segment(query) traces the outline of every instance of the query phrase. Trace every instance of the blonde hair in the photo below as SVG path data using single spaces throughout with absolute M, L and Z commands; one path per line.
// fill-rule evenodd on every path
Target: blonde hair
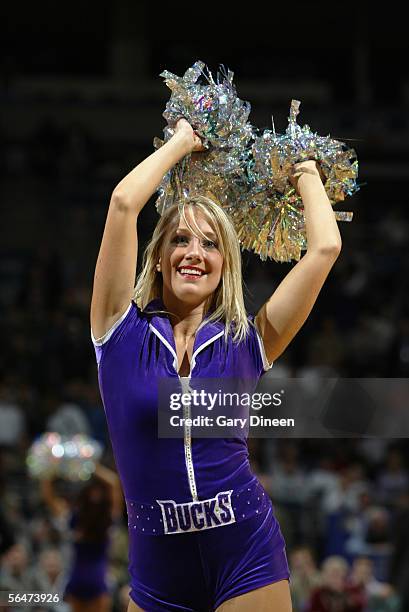
M 166 209 L 160 218 L 156 226 L 151 239 L 144 252 L 141 272 L 138 276 L 134 291 L 133 299 L 142 311 L 152 299 L 162 298 L 162 276 L 156 268 L 165 236 L 172 229 L 178 226 L 181 216 L 187 226 L 195 235 L 200 234 L 207 238 L 200 229 L 197 224 L 194 211 L 201 212 L 216 233 L 219 249 L 223 259 L 222 273 L 220 282 L 213 294 L 208 297 L 205 304 L 204 312 L 205 316 L 211 308 L 215 310 L 207 317 L 206 322 L 225 321 L 225 340 L 229 333 L 232 324 L 234 328 L 233 340 L 239 342 L 244 340 L 249 331 L 249 323 L 244 303 L 240 245 L 235 229 L 230 219 L 223 209 L 209 198 L 204 196 L 195 196 L 173 205 Z M 195 229 L 191 227 L 186 218 L 186 206 L 191 211 Z M 198 329 L 205 324 L 204 319 Z

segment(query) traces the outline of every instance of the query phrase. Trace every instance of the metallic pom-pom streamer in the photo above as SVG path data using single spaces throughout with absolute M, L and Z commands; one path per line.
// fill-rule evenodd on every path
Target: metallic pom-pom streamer
M 248 192 L 235 207 L 234 217 L 238 234 L 241 238 L 242 247 L 253 251 L 259 255 L 262 260 L 269 258 L 282 262 L 300 259 L 302 250 L 307 248 L 306 233 L 302 199 L 296 192 L 289 178 L 294 165 L 300 162 L 313 159 L 320 163 L 325 189 L 332 206 L 359 190 L 356 182 L 358 167 L 355 151 L 347 148 L 344 143 L 312 133 L 308 125 L 301 127 L 296 123 L 300 102 L 292 99 L 288 126 L 285 135 L 277 134 L 273 122 L 273 131 L 265 130 L 260 136 L 255 136 L 248 170 L 249 184 Z M 334 215 L 338 221 L 352 221 L 353 212 L 337 211 Z
M 172 92 L 163 115 L 167 122 L 164 132 L 164 139 L 154 138 L 154 147 L 159 148 L 173 136 L 176 123 L 183 116 L 201 138 L 206 151 L 188 154 L 166 174 L 158 188 L 157 209 L 160 215 L 171 205 L 191 196 L 205 195 L 223 207 L 233 220 L 242 248 L 254 251 L 263 261 L 269 258 L 282 262 L 300 259 L 302 250 L 307 248 L 303 203 L 289 180 L 294 164 L 311 159 L 319 162 L 326 192 L 332 206 L 359 190 L 357 184 L 358 164 L 355 151 L 339 141 L 313 133 L 307 124 L 302 127 L 297 124 L 300 102 L 292 99 L 286 134 L 277 134 L 272 117 L 273 130 L 265 130 L 261 135 L 248 121 L 251 104 L 239 99 L 233 82 L 233 73 L 222 66 L 215 81 L 203 62 L 197 61 L 181 78 L 166 70 L 161 75 Z M 334 214 L 338 221 L 351 221 L 353 212 L 338 211 Z M 206 84 L 197 83 L 201 75 L 205 78 Z
M 233 80 L 233 72 L 227 71 L 222 65 L 215 81 L 210 71 L 205 72 L 205 63 L 198 61 L 186 71 L 183 77 L 179 77 L 165 70 L 161 75 L 172 92 L 163 115 L 169 124 L 164 128 L 164 139 L 154 138 L 154 148 L 159 148 L 172 137 L 176 123 L 183 116 L 201 138 L 206 151 L 188 155 L 166 174 L 158 188 L 159 195 L 155 204 L 160 215 L 170 205 L 184 198 L 201 194 L 211 197 L 224 207 L 230 207 L 233 199 L 242 184 L 246 188 L 245 172 L 250 153 L 249 141 L 253 138 L 253 128 L 247 120 L 251 109 L 250 103 L 240 100 L 237 95 Z M 206 85 L 197 82 L 201 75 L 207 80 Z
M 72 437 L 63 436 L 56 432 L 46 432 L 34 440 L 27 453 L 26 462 L 29 473 L 33 478 L 43 479 L 57 476 L 72 481 L 84 481 L 89 479 L 95 470 L 97 461 L 101 458 L 103 450 L 102 445 L 97 441 L 83 434 L 77 434 Z

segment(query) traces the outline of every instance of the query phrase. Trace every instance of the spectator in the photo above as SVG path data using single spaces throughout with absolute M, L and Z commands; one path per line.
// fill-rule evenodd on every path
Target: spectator
M 313 590 L 320 585 L 321 577 L 315 562 L 311 548 L 302 546 L 292 550 L 289 557 L 291 573 L 291 595 L 294 612 L 302 612 L 310 599 Z
M 380 582 L 375 578 L 373 562 L 368 557 L 359 557 L 354 560 L 349 581 L 350 585 L 364 588 L 367 602 L 364 612 L 400 612 L 400 603 L 399 598 L 394 589 L 390 584 Z
M 30 555 L 27 543 L 22 539 L 10 547 L 3 556 L 1 561 L 0 582 L 0 588 L 4 590 L 11 591 L 29 592 L 31 587 L 31 577 L 29 567 Z
M 300 466 L 298 458 L 298 447 L 293 443 L 287 442 L 281 449 L 280 455 L 274 466 L 272 476 L 270 482 L 270 493 L 274 504 L 278 513 L 282 513 L 280 517 L 281 524 L 286 537 L 287 546 L 291 547 L 293 542 L 300 541 L 301 535 L 301 509 L 307 495 L 305 476 Z
M 348 585 L 347 581 L 348 565 L 342 557 L 336 556 L 330 556 L 323 562 L 321 575 L 322 579 L 321 585 L 314 590 L 306 607 L 306 612 L 364 612 L 366 601 L 365 592 L 362 586 Z
M 46 548 L 40 554 L 38 558 L 38 562 L 32 572 L 31 577 L 31 587 L 32 591 L 57 594 L 62 597 L 67 581 L 67 573 L 63 566 L 63 560 L 60 551 L 54 548 Z M 56 605 L 50 602 L 52 605 L 43 605 L 42 607 L 51 612 L 52 611 L 61 609 L 60 602 Z

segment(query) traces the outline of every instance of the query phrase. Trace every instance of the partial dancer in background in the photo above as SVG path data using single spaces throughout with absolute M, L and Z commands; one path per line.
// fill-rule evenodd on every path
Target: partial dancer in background
M 170 140 L 131 171 L 113 190 L 96 267 L 91 308 L 91 332 L 99 368 L 99 382 L 116 462 L 124 490 L 129 518 L 131 596 L 129 610 L 189 612 L 207 611 L 290 612 L 289 572 L 284 541 L 267 494 L 250 468 L 246 438 L 193 438 L 187 425 L 183 439 L 158 438 L 158 378 L 166 378 L 176 387 L 186 390 L 199 378 L 249 380 L 256 386 L 260 377 L 269 369 L 305 322 L 340 251 L 341 241 L 334 213 L 325 191 L 316 162 L 308 161 L 296 165 L 291 179 L 304 203 L 308 245 L 307 254 L 295 265 L 255 317 L 245 312 L 242 286 L 240 245 L 231 220 L 222 208 L 208 198 L 200 195 L 169 207 L 160 218 L 144 255 L 142 271 L 135 286 L 138 216 L 167 172 L 192 151 L 203 151 L 202 142 L 185 119 L 180 119 Z
M 112 524 L 122 518 L 124 503 L 119 479 L 115 472 L 97 462 L 96 469 L 91 480 L 84 485 L 75 501 L 73 510 L 66 500 L 55 493 L 52 480 L 48 479 L 41 480 L 42 495 L 53 516 L 60 522 L 71 528 L 73 550 L 71 567 L 63 599 L 69 603 L 73 612 L 107 612 L 111 610 L 112 599 L 107 582 L 107 571 L 109 547 L 110 543 L 109 530 Z

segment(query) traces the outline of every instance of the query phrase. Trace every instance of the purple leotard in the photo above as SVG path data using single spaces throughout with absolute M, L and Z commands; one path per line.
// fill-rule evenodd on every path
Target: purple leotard
M 178 439 L 158 437 L 158 380 L 163 377 L 182 384 L 177 369 L 177 355 L 172 327 L 167 315 L 154 312 L 165 308 L 161 299 L 154 299 L 142 312 L 133 301 L 117 323 L 97 342 L 91 333 L 97 358 L 99 384 L 116 462 L 123 488 L 128 512 L 131 597 L 144 610 L 211 610 L 229 598 L 289 576 L 284 541 L 267 494 L 250 468 L 246 438 L 192 438 Z M 223 322 L 208 322 L 196 333 L 191 362 L 190 380 L 221 378 L 252 379 L 255 387 L 260 377 L 269 367 L 260 338 L 254 326 L 243 343 L 235 344 L 230 334 L 226 342 Z
M 73 544 L 73 556 L 70 574 L 65 589 L 64 595 L 72 595 L 79 599 L 85 600 L 89 600 L 108 592 L 109 590 L 106 580 L 108 560 L 109 544 L 108 536 L 104 541 L 96 543 L 84 541 L 75 541 Z M 75 527 L 77 523 L 77 516 L 73 513 L 70 523 L 70 527 Z

